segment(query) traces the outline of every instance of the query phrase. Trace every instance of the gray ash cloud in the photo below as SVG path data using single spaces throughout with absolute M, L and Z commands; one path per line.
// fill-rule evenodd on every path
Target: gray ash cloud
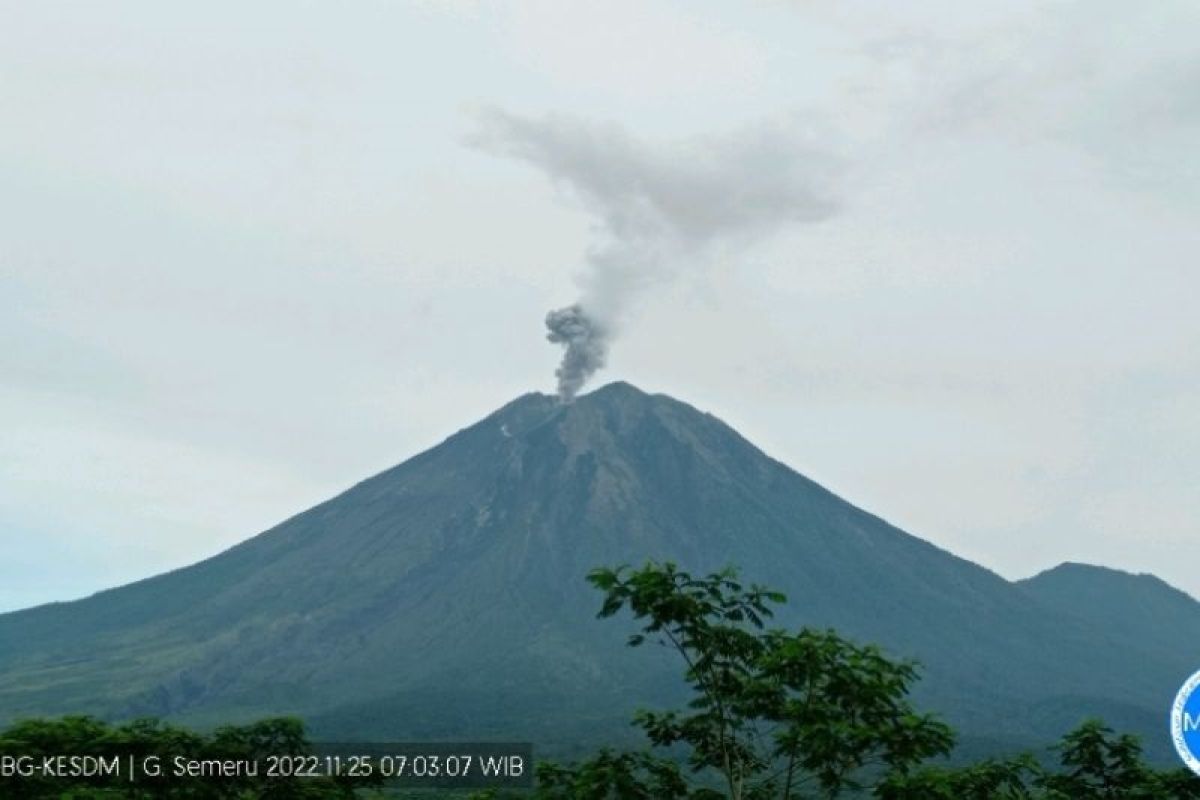
M 600 322 L 594 319 L 577 303 L 548 313 L 545 322 L 548 331 L 547 340 L 564 347 L 563 358 L 556 372 L 558 396 L 564 402 L 570 402 L 592 374 L 605 365 L 608 345 L 606 329 Z
M 813 132 L 814 126 L 797 120 L 746 127 L 729 134 L 660 145 L 638 141 L 619 127 L 559 116 L 531 119 L 493 108 L 480 117 L 481 126 L 469 142 L 477 148 L 531 163 L 572 194 L 597 220 L 595 239 L 586 254 L 585 269 L 579 274 L 580 296 L 575 303 L 547 315 L 550 341 L 566 348 L 557 372 L 560 398 L 570 401 L 595 371 L 604 366 L 612 336 L 621 327 L 636 298 L 652 285 L 673 279 L 680 270 L 699 268 L 717 242 L 744 246 L 784 226 L 822 221 L 838 211 L 833 189 L 841 174 L 841 163 Z

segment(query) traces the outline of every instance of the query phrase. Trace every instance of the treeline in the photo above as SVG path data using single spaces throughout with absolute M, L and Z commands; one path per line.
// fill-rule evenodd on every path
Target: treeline
M 53 720 L 23 720 L 0 733 L 0 797 L 15 800 L 115 800 L 119 798 L 213 800 L 249 800 L 256 797 L 277 800 L 316 800 L 356 798 L 361 788 L 380 785 L 378 779 L 307 777 L 266 774 L 264 767 L 270 758 L 307 756 L 311 750 L 301 720 L 290 718 L 269 719 L 242 726 L 225 726 L 206 734 L 147 718 L 115 726 L 89 717 L 67 717 Z M 259 764 L 254 774 L 196 774 L 202 764 Z
M 588 578 L 603 594 L 600 617 L 628 613 L 641 627 L 628 638 L 631 647 L 658 645 L 678 653 L 692 698 L 682 710 L 637 712 L 632 722 L 644 732 L 648 747 L 638 751 L 602 750 L 592 757 L 570 765 L 539 763 L 536 788 L 524 793 L 485 791 L 468 795 L 476 800 L 524 797 L 539 800 L 791 800 L 871 797 L 896 800 L 1200 800 L 1200 778 L 1183 769 L 1161 770 L 1146 763 L 1137 737 L 1117 734 L 1098 721 L 1086 721 L 1053 747 L 1056 758 L 1049 765 L 1029 754 L 987 760 L 966 766 L 947 766 L 956 735 L 942 720 L 913 708 L 908 698 L 919 673 L 915 664 L 887 658 L 877 647 L 853 644 L 830 630 L 784 631 L 767 627 L 772 605 L 785 602 L 784 595 L 760 586 L 742 584 L 732 569 L 698 578 L 671 565 L 651 563 L 638 570 L 598 568 Z M 307 754 L 311 750 L 299 720 L 277 719 L 201 734 L 149 719 L 113 726 L 88 717 L 24 721 L 0 733 L 0 767 L 6 757 L 124 753 L 136 759 L 157 755 L 202 760 L 261 761 L 271 756 Z M 374 793 L 379 779 L 238 775 L 202 779 L 170 774 L 149 783 L 115 785 L 110 776 L 21 776 L 0 771 L 0 796 L 7 798 L 178 798 L 246 800 L 250 798 L 350 798 Z

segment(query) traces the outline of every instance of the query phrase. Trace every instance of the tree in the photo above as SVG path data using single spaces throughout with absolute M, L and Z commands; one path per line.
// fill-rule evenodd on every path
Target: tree
M 1063 738 L 1058 747 L 1062 768 L 1060 772 L 1039 777 L 1036 783 L 1047 791 L 1046 797 L 1056 800 L 1145 800 L 1152 798 L 1200 798 L 1200 779 L 1183 769 L 1166 772 L 1156 771 L 1143 762 L 1141 744 L 1137 737 L 1127 734 L 1117 734 L 1098 720 L 1088 720 Z
M 642 626 L 627 641 L 633 648 L 656 642 L 679 653 L 692 697 L 684 711 L 638 711 L 633 720 L 646 733 L 651 750 L 622 754 L 607 749 L 576 765 L 539 764 L 535 795 L 542 800 L 789 800 L 868 795 L 891 800 L 1200 800 L 1200 780 L 1185 770 L 1157 771 L 1144 762 L 1138 738 L 1115 733 L 1097 721 L 1085 722 L 1056 745 L 1059 764 L 1051 770 L 1029 753 L 962 766 L 926 763 L 933 757 L 949 755 L 954 740 L 951 728 L 930 716 L 915 712 L 906 699 L 918 672 L 913 663 L 889 660 L 877 647 L 852 644 L 831 630 L 803 629 L 795 633 L 765 629 L 772 605 L 785 602 L 784 595 L 756 585 L 743 586 L 732 569 L 698 578 L 667 564 L 651 563 L 638 570 L 599 568 L 587 577 L 604 595 L 600 618 L 628 611 Z M 495 791 L 478 797 L 499 797 Z
M 1031 780 L 1042 773 L 1040 765 L 1028 754 L 1009 759 L 988 759 L 979 763 L 959 768 L 936 766 L 905 774 L 891 774 L 876 788 L 875 795 L 884 800 L 912 800 L 916 798 L 923 800 L 1030 800 L 1043 796 L 1035 793 Z
M 131 783 L 127 775 L 48 775 L 44 773 L 0 775 L 0 797 L 27 800 L 67 798 L 74 800 L 114 800 L 118 798 L 188 798 L 192 800 L 225 800 L 259 798 L 278 800 L 325 800 L 329 798 L 354 799 L 356 788 L 379 784 L 378 780 L 316 778 L 312 777 L 250 775 L 194 777 L 176 774 L 169 766 L 175 756 L 190 760 L 253 760 L 262 764 L 268 756 L 305 756 L 310 750 L 301 721 L 291 718 L 272 718 L 242 726 L 225 726 L 205 735 L 153 719 L 136 720 L 122 725 L 112 725 L 93 718 L 77 716 L 51 720 L 36 719 L 19 722 L 0 733 L 0 757 L 31 758 L 34 762 L 61 755 L 132 759 L 140 765 L 146 758 L 159 758 L 164 770 L 157 778 L 144 777 Z
M 1051 771 L 1028 754 L 1005 760 L 991 760 L 958 769 L 941 767 L 927 768 L 907 776 L 894 776 L 880 788 L 878 795 L 886 800 L 921 798 L 925 800 L 1112 800 L 1200 800 L 1200 778 L 1183 769 L 1160 771 L 1144 763 L 1141 745 L 1136 736 L 1116 734 L 1097 720 L 1088 720 L 1066 735 L 1053 749 L 1059 753 L 1059 766 Z
M 749 800 L 799 797 L 810 789 L 829 799 L 862 787 L 881 774 L 907 772 L 931 756 L 947 753 L 954 742 L 949 728 L 932 717 L 916 713 L 905 698 L 918 673 L 911 663 L 890 661 L 876 647 L 854 645 L 831 631 L 802 630 L 797 633 L 764 629 L 773 604 L 785 602 L 784 595 L 756 585 L 743 586 L 732 569 L 697 578 L 669 563 L 650 563 L 638 570 L 599 568 L 587 577 L 604 595 L 601 618 L 627 610 L 643 625 L 628 641 L 635 648 L 654 641 L 679 653 L 693 695 L 685 711 L 639 711 L 634 718 L 658 753 L 684 750 L 690 773 L 686 778 L 672 759 L 651 753 L 616 755 L 607 751 L 574 767 L 546 766 L 538 773 L 541 796 L 548 798 L 646 797 Z

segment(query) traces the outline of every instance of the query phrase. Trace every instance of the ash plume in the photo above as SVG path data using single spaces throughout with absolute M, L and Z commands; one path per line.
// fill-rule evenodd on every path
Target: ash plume
M 565 350 L 562 360 L 556 371 L 558 396 L 562 402 L 571 402 L 590 376 L 605 365 L 607 350 L 606 331 L 603 325 L 588 315 L 578 303 L 551 312 L 546 315 L 545 323 L 548 330 L 547 338 L 550 342 L 563 345 Z
M 557 115 L 535 120 L 493 108 L 480 116 L 480 127 L 467 143 L 482 150 L 532 163 L 578 200 L 596 218 L 595 237 L 578 277 L 580 296 L 576 303 L 549 313 L 546 319 L 549 340 L 566 348 L 557 372 L 560 398 L 569 402 L 594 372 L 604 366 L 611 337 L 621 327 L 637 297 L 650 286 L 671 280 L 684 267 L 700 268 L 719 244 L 748 245 L 788 224 L 819 222 L 837 211 L 833 189 L 842 161 L 818 144 L 811 119 L 753 126 L 722 136 L 699 138 L 662 146 L 637 141 L 618 126 L 597 124 Z

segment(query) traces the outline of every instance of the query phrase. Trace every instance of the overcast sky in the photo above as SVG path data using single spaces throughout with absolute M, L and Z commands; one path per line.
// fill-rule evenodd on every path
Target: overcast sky
M 1200 596 L 1200 261 L 1200 4 L 1181 2 L 664 2 L 304 2 L 0 2 L 0 610 L 79 596 L 207 557 L 431 445 L 527 390 L 552 391 L 559 351 L 544 341 L 544 314 L 581 296 L 608 304 L 614 332 L 608 367 L 591 385 L 620 378 L 713 411 L 772 455 L 906 530 L 1015 579 L 1070 559 L 1154 573 Z

